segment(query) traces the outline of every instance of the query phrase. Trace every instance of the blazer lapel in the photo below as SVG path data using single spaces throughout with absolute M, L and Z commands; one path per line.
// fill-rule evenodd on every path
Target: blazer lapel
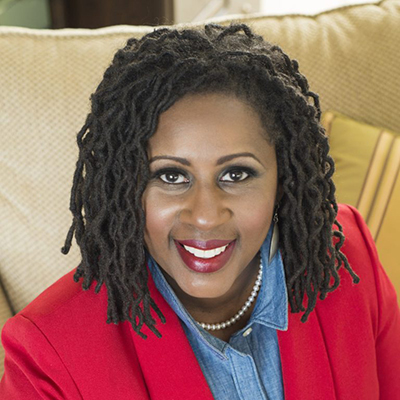
M 294 314 L 289 311 L 289 329 L 286 331 L 278 331 L 278 339 L 280 351 L 285 395 L 285 400 L 296 400 L 300 399 L 315 400 L 319 399 L 330 400 L 336 399 L 334 383 L 332 375 L 331 367 L 324 337 L 316 312 L 311 313 L 306 324 L 300 321 L 301 314 Z
M 158 338 L 145 326 L 142 332 L 149 336 L 145 339 L 140 338 L 131 327 L 133 339 L 151 400 L 161 400 L 165 399 L 174 400 L 213 400 L 212 394 L 178 318 L 156 288 L 153 280 L 150 274 L 148 285 L 152 296 L 166 318 L 166 324 L 158 322 L 157 327 L 162 334 L 162 338 Z M 157 320 L 159 318 L 153 315 Z

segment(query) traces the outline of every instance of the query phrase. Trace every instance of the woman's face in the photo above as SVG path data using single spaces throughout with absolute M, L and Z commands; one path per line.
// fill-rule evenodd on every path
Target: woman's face
M 277 189 L 277 166 L 275 148 L 267 140 L 267 135 L 257 114 L 250 106 L 233 96 L 218 94 L 186 95 L 160 116 L 158 128 L 149 141 L 148 154 L 152 176 L 143 196 L 143 205 L 146 217 L 145 242 L 148 250 L 164 272 L 173 288 L 193 298 L 204 299 L 215 299 L 230 295 L 241 288 L 240 282 L 245 282 L 247 275 L 258 269 L 257 254 L 268 232 L 272 219 Z

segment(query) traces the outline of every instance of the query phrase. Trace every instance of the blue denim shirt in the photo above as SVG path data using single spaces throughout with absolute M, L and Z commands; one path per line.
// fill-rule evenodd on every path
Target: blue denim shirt
M 272 232 L 271 228 L 261 248 L 261 253 L 263 272 L 262 284 L 251 316 L 247 324 L 244 328 L 232 335 L 228 343 L 213 336 L 198 325 L 183 306 L 166 280 L 155 261 L 149 256 L 149 267 L 156 286 L 165 299 L 178 316 L 213 395 L 216 400 L 261 400 L 265 399 L 276 400 L 283 400 L 284 396 L 280 355 L 276 330 L 287 330 L 288 325 L 287 300 L 286 285 L 282 260 L 279 250 L 268 265 L 269 245 Z

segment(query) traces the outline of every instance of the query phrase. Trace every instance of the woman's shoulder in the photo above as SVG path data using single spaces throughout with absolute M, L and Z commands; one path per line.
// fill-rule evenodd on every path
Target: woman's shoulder
M 346 315 L 354 323 L 359 322 L 364 324 L 368 322 L 376 338 L 387 323 L 389 318 L 394 315 L 398 315 L 398 309 L 396 292 L 381 264 L 373 239 L 363 218 L 357 209 L 348 205 L 340 204 L 337 219 L 342 226 L 345 239 L 341 250 L 346 257 L 350 266 L 360 279 L 358 284 L 353 283 L 353 279 L 343 266 L 339 269 L 340 285 L 333 293 L 328 294 L 327 298 L 318 305 L 321 312 L 324 308 L 337 309 L 342 316 Z
M 353 279 L 343 266 L 339 269 L 340 283 L 339 288 L 327 297 L 333 297 L 334 292 L 343 292 L 350 296 L 358 296 L 366 294 L 372 301 L 371 305 L 376 303 L 376 298 L 373 297 L 371 291 L 375 291 L 376 285 L 377 270 L 382 269 L 374 242 L 366 224 L 358 210 L 352 206 L 344 204 L 338 204 L 338 210 L 337 221 L 340 225 L 343 231 L 344 237 L 344 242 L 340 249 L 346 257 L 351 268 L 360 279 L 358 284 L 353 283 Z M 339 241 L 335 238 L 335 244 Z M 334 230 L 338 227 L 334 225 Z M 351 288 L 353 290 L 346 290 Z
M 349 205 L 340 204 L 337 219 L 342 226 L 345 239 L 344 243 L 341 249 L 346 256 L 350 265 L 354 271 L 360 278 L 360 283 L 355 286 L 365 290 L 369 293 L 370 298 L 372 294 L 371 291 L 376 294 L 372 299 L 379 303 L 383 300 L 382 295 L 388 296 L 389 295 L 396 296 L 394 288 L 386 274 L 383 267 L 380 262 L 377 250 L 373 239 L 366 223 L 357 209 Z M 349 275 L 341 273 L 341 279 L 347 281 L 352 281 Z
M 55 399 L 68 398 L 84 399 L 112 398 L 118 390 L 126 394 L 123 398 L 146 399 L 145 391 L 140 364 L 138 360 L 131 325 L 126 321 L 117 325 L 107 323 L 107 294 L 104 285 L 97 295 L 92 285 L 87 291 L 82 290 L 81 283 L 73 281 L 73 275 L 75 271 L 71 271 L 52 285 L 16 315 L 7 321 L 2 332 L 2 341 L 6 353 L 5 362 L 5 377 L 0 384 L 0 397 L 5 394 L 14 399 L 31 398 L 45 398 L 51 392 Z
M 39 295 L 29 304 L 6 322 L 3 328 L 2 335 L 3 343 L 11 338 L 27 346 L 35 345 L 33 338 L 36 337 L 37 343 L 44 342 L 61 353 L 69 354 L 69 350 L 76 345 L 81 346 L 87 342 L 89 336 L 100 334 L 110 325 L 106 324 L 107 314 L 107 302 L 106 287 L 102 288 L 97 295 L 94 291 L 93 285 L 86 291 L 82 289 L 81 282 L 76 282 L 72 279 L 76 270 L 72 270 L 58 280 Z
M 71 360 L 84 348 L 89 348 L 90 339 L 100 338 L 112 327 L 106 323 L 107 315 L 107 302 L 106 287 L 102 288 L 97 295 L 94 291 L 93 285 L 86 291 L 82 289 L 81 282 L 76 282 L 72 279 L 76 270 L 72 270 L 54 283 L 44 291 L 23 309 L 7 321 L 2 330 L 2 341 L 5 348 L 10 355 L 17 344 L 20 349 L 24 349 L 33 356 L 37 349 L 54 361 L 52 357 L 56 359 Z
M 339 204 L 337 219 L 342 228 L 345 239 L 341 250 L 346 256 L 351 266 L 358 276 L 360 274 L 365 276 L 370 274 L 371 278 L 375 279 L 379 276 L 378 272 L 383 269 L 380 263 L 376 247 L 367 225 L 363 218 L 357 209 L 352 206 L 343 204 Z
M 48 321 L 54 323 L 55 318 L 59 317 L 62 318 L 69 314 L 74 314 L 77 320 L 85 316 L 86 311 L 90 306 L 91 314 L 99 312 L 106 306 L 107 301 L 106 288 L 103 286 L 98 294 L 94 293 L 93 285 L 87 290 L 83 290 L 81 281 L 75 282 L 73 278 L 77 268 L 75 268 L 63 276 L 46 289 L 40 294 L 29 304 L 17 314 L 34 321 L 39 324 Z
M 323 300 L 318 299 L 315 309 L 304 324 L 300 321 L 301 314 L 289 313 L 289 330 L 279 334 L 283 370 L 286 375 L 286 380 L 291 382 L 290 390 L 294 397 L 303 389 L 305 382 L 315 381 L 311 387 L 319 388 L 319 382 L 325 382 L 327 389 L 331 385 L 338 398 L 378 398 L 387 399 L 397 398 L 400 366 L 398 354 L 400 353 L 400 314 L 397 304 L 395 291 L 381 265 L 371 235 L 359 212 L 351 206 L 340 205 L 337 220 L 342 227 L 345 238 L 341 251 L 360 280 L 358 284 L 354 283 L 352 278 L 344 266 L 339 269 L 340 285 Z M 317 367 L 314 374 L 307 373 L 309 360 Z
M 337 220 L 342 225 L 344 234 L 346 238 L 343 250 L 348 251 L 356 250 L 352 247 L 363 243 L 369 251 L 367 255 L 376 261 L 378 260 L 378 256 L 374 242 L 366 223 L 358 210 L 353 206 L 345 204 L 338 204 L 338 211 Z

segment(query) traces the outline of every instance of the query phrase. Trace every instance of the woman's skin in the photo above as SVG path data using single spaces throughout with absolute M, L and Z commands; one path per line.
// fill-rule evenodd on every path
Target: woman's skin
M 148 250 L 161 268 L 167 280 L 183 304 L 195 320 L 207 323 L 216 323 L 226 321 L 236 314 L 251 293 L 259 268 L 259 250 L 269 230 L 276 200 L 277 186 L 277 166 L 275 148 L 269 143 L 267 135 L 258 115 L 253 108 L 235 97 L 224 94 L 198 94 L 185 96 L 161 115 L 157 130 L 149 141 L 148 152 L 152 177 L 143 196 L 143 206 L 146 216 L 145 241 Z M 200 272 L 189 267 L 180 254 L 187 251 L 182 247 L 178 252 L 178 247 L 183 240 L 196 240 L 204 242 L 216 239 L 229 241 L 233 249 L 225 263 L 217 264 L 218 269 L 213 272 Z M 229 328 L 209 333 L 227 341 L 231 335 L 245 325 L 251 313 L 252 307 L 239 321 Z M 195 264 L 198 258 L 189 254 Z

